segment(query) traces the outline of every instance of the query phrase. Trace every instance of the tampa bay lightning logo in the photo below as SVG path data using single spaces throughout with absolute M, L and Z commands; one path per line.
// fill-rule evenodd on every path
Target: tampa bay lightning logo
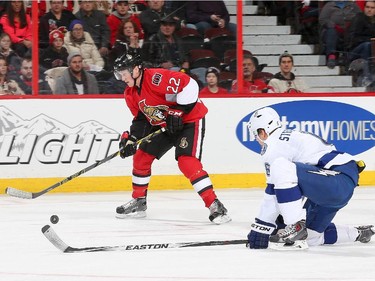
M 326 176 L 326 177 L 330 176 L 334 176 L 340 174 L 341 172 L 330 170 L 322 169 L 317 170 L 319 171 L 308 171 L 306 172 L 310 173 Z

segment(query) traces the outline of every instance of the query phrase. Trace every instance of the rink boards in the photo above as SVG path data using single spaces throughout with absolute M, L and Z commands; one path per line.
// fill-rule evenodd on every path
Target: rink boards
M 37 191 L 55 183 L 104 158 L 118 149 L 118 141 L 122 132 L 129 129 L 132 117 L 122 98 L 45 99 L 4 99 L 0 106 L 0 194 L 7 185 L 31 191 Z M 284 126 L 293 129 L 299 129 L 317 134 L 328 141 L 336 145 L 338 150 L 346 151 L 365 161 L 367 165 L 366 171 L 361 174 L 360 185 L 375 185 L 375 162 L 374 158 L 375 130 L 375 105 L 373 96 L 329 96 L 305 96 L 297 97 L 283 97 L 251 98 L 247 97 L 229 98 L 201 98 L 209 109 L 206 121 L 206 129 L 202 161 L 216 188 L 244 188 L 265 186 L 263 167 L 259 154 L 259 146 L 247 131 L 246 124 L 251 114 L 259 107 L 271 106 L 279 112 Z M 132 158 L 122 159 L 118 157 L 56 189 L 57 192 L 101 191 L 122 191 L 131 189 Z M 180 174 L 172 149 L 160 161 L 156 161 L 153 166 L 150 189 L 180 189 L 191 188 L 189 182 Z

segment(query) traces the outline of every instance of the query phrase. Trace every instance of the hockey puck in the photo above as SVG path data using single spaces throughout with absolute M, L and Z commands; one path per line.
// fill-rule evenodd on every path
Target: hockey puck
M 50 218 L 51 223 L 53 224 L 57 224 L 59 221 L 59 217 L 56 215 L 52 215 Z

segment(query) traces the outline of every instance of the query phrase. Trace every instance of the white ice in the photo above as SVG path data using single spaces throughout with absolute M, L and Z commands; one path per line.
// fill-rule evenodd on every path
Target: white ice
M 189 248 L 81 253 L 62 253 L 45 238 L 41 231 L 43 225 L 50 224 L 60 237 L 69 245 L 73 247 L 143 244 L 246 239 L 250 224 L 256 215 L 263 193 L 263 189 L 221 189 L 215 190 L 218 196 L 228 209 L 233 221 L 223 225 L 212 225 L 208 219 L 209 213 L 198 196 L 193 190 L 170 191 L 153 191 L 151 187 L 148 194 L 148 205 L 147 218 L 127 220 L 116 219 L 114 215 L 116 207 L 130 200 L 130 192 L 102 193 L 48 194 L 32 200 L 26 200 L 0 195 L 0 281 L 37 281 L 46 280 L 50 281 L 151 280 L 159 281 L 180 280 L 363 280 L 375 280 L 375 239 L 366 245 L 358 242 L 342 245 L 311 247 L 307 251 L 285 252 L 269 250 L 249 250 L 243 245 L 233 245 Z M 375 187 L 359 187 L 348 205 L 337 214 L 335 223 L 354 225 L 375 224 Z M 52 225 L 49 220 L 54 213 L 61 219 L 57 224 Z

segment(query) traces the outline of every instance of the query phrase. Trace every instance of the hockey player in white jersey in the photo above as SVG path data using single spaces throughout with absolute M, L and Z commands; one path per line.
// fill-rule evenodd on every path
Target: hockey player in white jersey
M 251 227 L 251 231 L 248 235 L 249 247 L 253 249 L 267 248 L 269 243 L 281 245 L 295 245 L 299 242 L 306 243 L 311 246 L 316 245 L 341 243 L 358 241 L 364 243 L 369 242 L 375 230 L 373 226 L 369 225 L 356 227 L 335 225 L 332 221 L 337 212 L 346 205 L 351 198 L 354 190 L 358 184 L 359 174 L 365 167 L 364 161 L 358 161 L 350 154 L 337 151 L 334 145 L 328 143 L 314 134 L 293 130 L 283 129 L 278 113 L 270 107 L 264 107 L 254 112 L 249 121 L 248 126 L 250 133 L 253 134 L 262 147 L 261 154 L 265 166 L 267 181 L 267 185 L 259 213 Z M 283 229 L 278 229 L 278 218 L 280 214 L 285 222 Z

